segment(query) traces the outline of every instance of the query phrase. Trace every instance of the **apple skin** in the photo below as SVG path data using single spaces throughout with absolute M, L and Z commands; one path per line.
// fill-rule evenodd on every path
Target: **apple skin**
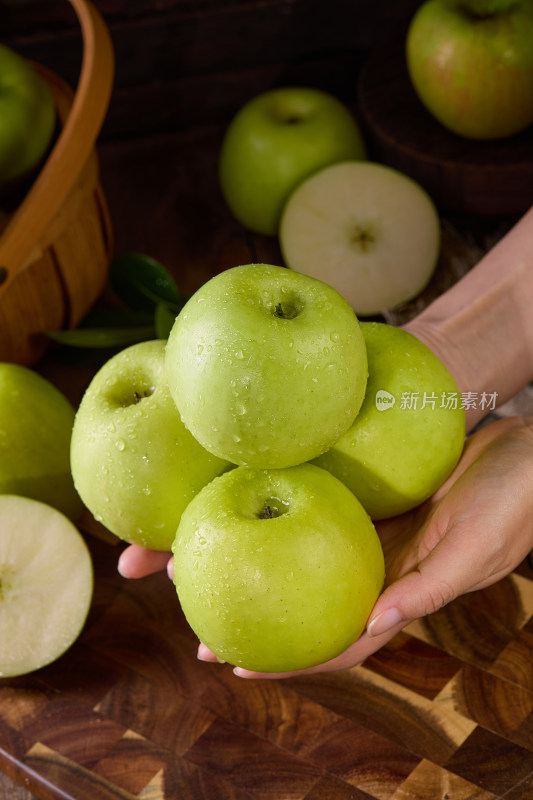
M 240 467 L 214 480 L 196 496 L 183 514 L 173 546 L 174 580 L 181 606 L 192 629 L 217 657 L 235 665 L 265 673 L 301 669 L 318 664 L 338 655 L 359 637 L 384 583 L 384 559 L 376 530 L 354 495 L 334 477 L 309 463 L 284 470 L 258 470 Z M 267 505 L 277 516 L 262 518 Z
M 225 270 L 200 287 L 178 315 L 169 337 L 166 352 L 166 373 L 170 390 L 184 423 L 194 436 L 207 450 L 235 464 L 259 468 L 282 468 L 305 462 L 327 450 L 352 423 L 363 401 L 367 376 L 366 350 L 358 320 L 350 306 L 333 288 L 322 282 L 281 267 L 262 264 L 249 264 Z
M 122 540 L 156 550 L 169 551 L 183 510 L 191 499 L 203 486 L 231 465 L 204 450 L 184 427 L 166 385 L 164 366 L 165 340 L 154 340 L 136 344 L 122 350 L 103 365 L 88 386 L 77 411 L 72 434 L 71 467 L 75 485 L 84 503 L 98 521 Z
M 463 450 L 465 433 L 465 415 L 457 385 L 443 364 L 427 346 L 406 331 L 384 323 L 361 322 L 369 363 L 369 375 L 365 400 L 352 427 L 331 449 L 313 462 L 333 474 L 353 491 L 373 520 L 378 520 L 394 516 L 414 508 L 432 495 L 453 470 Z M 394 406 L 379 408 L 376 396 L 379 391 L 387 392 L 395 399 Z M 453 392 L 458 401 L 456 409 L 440 408 L 442 392 L 447 396 Z M 416 409 L 401 408 L 403 392 L 410 398 L 414 392 L 419 393 Z M 436 398 L 433 409 L 431 396 L 433 392 Z M 427 401 L 423 409 L 425 391 Z
M 256 96 L 242 107 L 230 123 L 222 143 L 219 161 L 219 178 L 223 195 L 234 216 L 248 229 L 261 234 L 275 236 L 283 207 L 289 195 L 300 181 L 326 165 L 349 159 L 364 159 L 366 155 L 365 145 L 358 125 L 348 108 L 335 97 L 318 89 L 306 87 L 281 87 Z
M 426 286 L 434 273 L 440 252 L 441 230 L 439 215 L 431 198 L 418 183 L 396 169 L 375 162 L 351 161 L 328 166 L 301 183 L 290 196 L 282 214 L 279 235 L 284 262 L 290 268 L 326 281 L 341 293 L 359 316 L 373 316 L 406 302 L 419 294 Z
M 20 495 L 40 501 L 54 507 L 74 521 L 80 516 L 83 506 L 74 487 L 70 469 L 70 443 L 75 411 L 71 403 L 52 383 L 30 368 L 11 363 L 0 362 L 0 494 Z
M 55 130 L 56 120 L 56 112 L 53 97 L 44 79 L 33 69 L 31 65 L 10 48 L 0 44 L 0 190 L 8 190 L 17 182 L 22 180 L 38 167 L 50 144 Z
M 94 578 L 91 555 L 83 538 L 71 521 L 51 506 L 29 498 L 5 494 L 0 496 L 0 669 L 0 678 L 18 676 L 32 672 L 56 660 L 71 646 L 81 633 L 89 611 L 93 594 Z
M 523 130 L 533 123 L 533 5 L 527 0 L 500 0 L 496 2 L 471 2 L 472 11 L 468 11 L 468 4 L 446 0 L 426 0 L 411 19 L 406 41 L 407 66 L 413 86 L 423 105 L 444 127 L 461 136 L 475 140 L 489 140 L 506 138 Z M 490 10 L 483 14 L 483 8 Z

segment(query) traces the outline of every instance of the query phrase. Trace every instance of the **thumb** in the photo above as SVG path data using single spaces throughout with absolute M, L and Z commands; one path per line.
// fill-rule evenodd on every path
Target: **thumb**
M 473 574 L 476 556 L 472 542 L 480 541 L 470 526 L 458 523 L 454 528 L 450 529 L 426 557 L 421 560 L 414 569 L 398 579 L 385 590 L 376 603 L 367 623 L 367 634 L 371 637 L 379 636 L 403 623 L 405 625 L 414 620 L 434 613 L 462 594 L 472 590 L 477 581 Z M 479 559 L 479 543 L 477 549 L 477 559 Z

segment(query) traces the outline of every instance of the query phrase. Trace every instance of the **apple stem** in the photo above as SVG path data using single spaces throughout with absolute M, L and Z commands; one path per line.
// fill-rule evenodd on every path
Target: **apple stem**
M 134 391 L 134 404 L 141 402 L 141 400 L 148 397 L 152 395 L 155 390 L 155 387 L 151 387 L 142 392 Z
M 283 319 L 293 319 L 297 316 L 297 312 L 295 308 L 290 306 L 284 306 L 279 302 L 275 307 L 274 312 L 274 316 Z

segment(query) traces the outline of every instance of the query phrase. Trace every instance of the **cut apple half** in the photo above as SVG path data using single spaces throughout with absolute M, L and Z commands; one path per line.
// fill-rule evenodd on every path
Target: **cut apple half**
M 92 561 L 87 545 L 78 530 L 62 513 L 41 502 L 15 495 L 1 495 L 0 500 L 0 678 L 22 675 L 36 670 L 54 661 L 74 643 L 83 628 L 91 603 L 94 583 Z
M 372 316 L 411 300 L 425 288 L 434 272 L 440 251 L 440 219 L 432 199 L 419 184 L 399 171 L 374 162 L 353 162 L 349 161 L 327 167 L 301 183 L 288 199 L 281 220 L 279 237 L 281 249 L 286 266 L 326 282 L 338 291 L 350 304 L 359 316 Z

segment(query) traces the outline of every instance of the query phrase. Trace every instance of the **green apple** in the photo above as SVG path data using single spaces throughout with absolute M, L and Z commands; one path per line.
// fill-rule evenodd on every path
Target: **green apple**
M 363 401 L 367 377 L 366 351 L 359 323 L 351 307 L 334 289 L 322 282 L 278 266 L 259 264 L 249 264 L 225 270 L 200 287 L 180 312 L 170 333 L 166 353 L 166 372 L 170 390 L 186 426 L 207 450 L 235 464 L 259 468 L 282 468 L 305 462 L 325 451 L 350 427 Z
M 99 522 L 121 539 L 155 550 L 170 550 L 182 512 L 194 495 L 213 478 L 229 467 L 228 463 L 207 452 L 184 427 L 168 389 L 164 367 L 165 341 L 153 340 L 130 346 L 116 354 L 101 367 L 87 388 L 77 411 L 72 434 L 71 466 L 76 488 L 85 504 Z
M 182 516 L 173 548 L 174 579 L 181 606 L 192 629 L 217 657 L 235 665 L 265 673 L 302 669 L 329 660 L 343 651 L 360 636 L 384 583 L 384 562 L 381 546 L 373 524 L 353 494 L 333 476 L 309 463 L 282 470 L 261 470 L 239 467 L 214 480 L 195 497 Z
M 11 187 L 16 182 L 25 178 L 39 165 L 49 146 L 55 130 L 56 114 L 54 99 L 45 81 L 28 62 L 11 49 L 0 43 L 0 190 Z
M 318 89 L 305 87 L 281 87 L 266 92 L 255 97 L 243 106 L 230 123 L 222 143 L 219 162 L 219 174 L 222 193 L 233 215 L 245 226 L 255 232 L 273 236 L 277 234 L 280 215 L 286 199 L 299 182 L 326 165 L 349 159 L 364 159 L 366 155 L 365 145 L 358 125 L 348 108 L 334 96 Z
M 51 505 L 75 521 L 81 513 L 83 507 L 74 487 L 70 469 L 70 443 L 75 411 L 68 399 L 49 381 L 33 370 L 17 364 L 0 362 L 0 494 L 22 495 Z
M 93 595 L 93 572 L 91 556 L 84 540 L 70 520 L 50 506 L 28 498 L 11 495 L 0 495 L 0 677 L 18 676 L 38 669 L 54 661 L 66 651 L 78 637 L 85 623 Z
M 529 0 L 425 0 L 411 20 L 406 39 L 407 64 L 413 87 L 424 106 L 442 125 L 458 135 L 475 140 L 487 140 L 505 138 L 522 131 L 533 123 L 533 4 Z
M 460 393 L 454 380 L 444 365 L 426 345 L 405 330 L 384 323 L 361 322 L 368 355 L 369 375 L 365 399 L 358 416 L 348 432 L 327 452 L 313 462 L 329 471 L 351 489 L 374 521 L 394 516 L 415 507 L 432 495 L 453 470 L 463 450 L 465 433 L 465 414 Z
M 440 220 L 432 200 L 419 184 L 395 169 L 372 162 L 345 162 L 327 167 L 301 183 L 288 199 L 280 224 L 280 244 L 284 260 L 288 267 L 326 281 L 340 292 L 360 316 L 374 315 L 407 301 L 419 294 L 429 281 L 435 269 L 440 251 Z

